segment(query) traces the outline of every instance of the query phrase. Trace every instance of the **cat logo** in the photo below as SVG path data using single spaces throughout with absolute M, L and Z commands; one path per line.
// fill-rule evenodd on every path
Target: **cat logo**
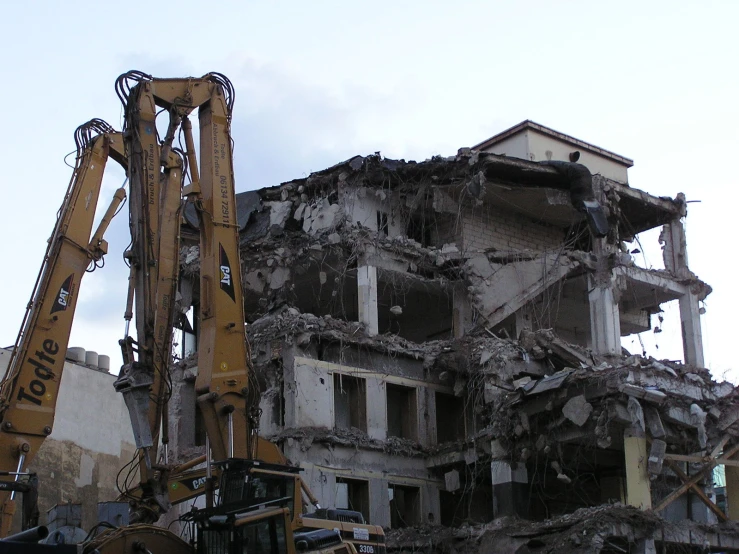
M 73 291 L 73 274 L 70 274 L 61 285 L 51 309 L 50 313 L 53 313 L 66 310 L 70 302 Z
M 220 258 L 220 288 L 229 295 L 232 300 L 235 301 L 234 285 L 232 275 L 231 266 L 223 246 L 219 244 Z
M 221 274 L 221 283 L 226 285 L 229 286 L 231 285 L 231 279 L 230 268 L 227 266 L 223 266 L 223 264 L 220 268 Z
M 194 479 L 192 480 L 191 485 L 189 488 L 192 490 L 197 490 L 203 487 L 207 481 L 207 477 L 199 477 L 201 478 Z

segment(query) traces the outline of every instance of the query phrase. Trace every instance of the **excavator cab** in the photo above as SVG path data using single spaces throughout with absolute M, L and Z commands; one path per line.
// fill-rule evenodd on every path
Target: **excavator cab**
M 343 542 L 338 530 L 326 529 L 292 534 L 291 516 L 295 502 L 295 483 L 299 468 L 264 463 L 254 460 L 232 458 L 214 464 L 220 471 L 219 499 L 215 507 L 196 512 L 191 516 L 197 525 L 198 545 L 198 554 L 278 554 L 300 552 L 347 554 L 356 552 L 352 545 Z
M 320 530 L 293 535 L 290 524 L 290 515 L 287 508 L 265 508 L 231 516 L 225 515 L 213 515 L 198 523 L 197 554 L 291 554 L 295 552 L 319 554 L 355 554 L 356 550 L 350 544 L 342 542 L 338 532 L 331 530 Z
M 241 514 L 236 513 L 226 514 L 215 514 L 197 518 L 197 554 L 240 554 L 244 553 L 255 554 L 287 554 L 295 551 L 287 546 L 292 543 L 292 535 L 289 522 L 289 512 L 284 508 L 264 508 Z
M 257 507 L 276 506 L 283 506 L 288 508 L 292 514 L 294 509 L 295 477 L 301 469 L 287 466 L 268 464 L 256 460 L 238 459 L 230 459 L 216 464 L 221 471 L 219 507 L 226 509 L 253 509 Z

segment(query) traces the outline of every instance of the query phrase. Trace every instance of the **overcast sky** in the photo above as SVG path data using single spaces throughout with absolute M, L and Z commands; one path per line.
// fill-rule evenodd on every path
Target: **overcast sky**
M 0 89 L 2 148 L 0 220 L 5 308 L 0 323 L 0 346 L 13 344 L 71 172 L 62 159 L 74 148 L 72 133 L 79 124 L 97 116 L 121 129 L 121 107 L 112 87 L 117 75 L 134 68 L 160 77 L 199 76 L 211 70 L 226 73 L 236 87 L 234 127 L 237 192 L 273 185 L 321 169 L 353 155 L 380 151 L 387 157 L 422 160 L 436 154 L 450 155 L 528 118 L 635 160 L 629 184 L 655 194 L 673 197 L 682 190 L 691 201 L 687 225 L 691 269 L 715 288 L 707 300 L 703 326 L 707 364 L 718 377 L 739 367 L 732 359 L 736 310 L 734 240 L 739 83 L 737 29 L 739 2 L 718 2 L 466 1 L 324 2 L 179 1 L 175 4 L 131 1 L 120 4 L 66 0 L 4 3 L 0 31 L 6 84 Z M 117 340 L 122 334 L 127 274 L 119 255 L 128 243 L 126 217 L 119 217 L 109 232 L 110 251 L 105 268 L 85 277 L 70 344 L 112 355 L 114 368 L 121 363 Z M 667 319 L 663 333 L 643 338 L 651 354 L 672 359 L 681 358 L 679 320 Z M 125 175 L 111 160 L 100 202 L 105 205 Z M 648 265 L 662 265 L 655 235 L 645 247 Z M 638 352 L 638 343 L 629 339 L 624 344 Z

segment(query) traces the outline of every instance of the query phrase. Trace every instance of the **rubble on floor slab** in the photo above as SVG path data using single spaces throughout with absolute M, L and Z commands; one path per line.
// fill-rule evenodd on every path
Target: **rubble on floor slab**
M 551 554 L 558 553 L 569 553 L 596 554 L 602 552 L 628 552 L 638 541 L 656 536 L 661 537 L 661 532 L 666 532 L 668 536 L 678 525 L 667 522 L 651 512 L 647 512 L 619 504 L 580 509 L 570 514 L 539 522 L 531 522 L 509 517 L 498 519 L 486 524 L 466 525 L 456 528 L 436 526 L 425 526 L 388 530 L 386 536 L 388 551 L 403 554 L 417 553 L 432 554 L 521 554 L 539 552 Z
M 732 384 L 714 382 L 707 370 L 636 356 L 609 359 L 593 365 L 581 363 L 579 367 L 566 367 L 539 378 L 526 377 L 516 381 L 515 390 L 499 395 L 491 419 L 492 435 L 509 454 L 511 461 L 524 461 L 533 454 L 562 443 L 575 442 L 606 448 L 619 443 L 619 437 L 615 436 L 619 428 L 636 428 L 653 438 L 666 441 L 670 451 L 695 452 L 710 450 L 727 434 L 733 437 L 739 437 L 739 393 Z
M 424 367 L 454 387 L 455 393 L 473 403 L 479 425 L 476 434 L 468 440 L 439 445 L 427 449 L 409 444 L 395 445 L 390 442 L 371 439 L 359 430 L 287 429 L 274 438 L 351 445 L 359 444 L 369 449 L 391 451 L 406 455 L 435 455 L 448 451 L 460 451 L 475 445 L 481 455 L 492 454 L 489 440 L 498 456 L 514 463 L 539 453 L 544 455 L 564 444 L 582 444 L 586 448 L 617 448 L 623 428 L 635 427 L 664 442 L 668 452 L 702 452 L 714 447 L 723 435 L 739 436 L 739 393 L 732 384 L 714 382 L 707 370 L 638 356 L 604 357 L 561 340 L 551 331 L 523 332 L 519 340 L 492 336 L 486 332 L 468 335 L 460 339 L 417 344 L 392 334 L 369 336 L 360 323 L 302 313 L 291 307 L 284 307 L 247 326 L 257 365 L 274 355 L 274 343 L 296 344 L 307 353 L 315 343 L 335 343 L 423 361 Z M 566 457 L 560 454 L 555 457 L 561 465 L 557 475 L 573 474 Z
M 268 346 L 273 341 L 284 340 L 289 344 L 295 344 L 307 348 L 311 341 L 320 342 L 339 342 L 358 346 L 379 352 L 406 356 L 416 359 L 428 359 L 429 364 L 445 346 L 442 340 L 431 343 L 417 344 L 393 334 L 371 336 L 367 334 L 363 324 L 332 317 L 328 315 L 321 317 L 308 313 L 301 313 L 295 307 L 283 307 L 257 320 L 247 328 L 249 339 L 256 356 L 269 353 Z
M 667 521 L 650 511 L 643 511 L 617 503 L 578 510 L 570 514 L 540 522 L 531 522 L 509 517 L 497 519 L 489 523 L 473 525 L 466 524 L 456 528 L 429 525 L 388 530 L 386 534 L 388 552 L 400 554 L 529 554 L 537 553 L 556 554 L 588 554 L 634 552 L 651 552 L 637 548 L 647 540 L 653 540 L 657 545 L 657 552 L 662 552 L 661 548 L 672 548 L 671 552 L 739 552 L 739 526 L 733 522 L 712 526 L 703 525 L 688 520 L 677 523 Z
M 412 441 L 396 437 L 389 437 L 385 440 L 373 439 L 364 432 L 356 428 L 346 429 L 332 429 L 308 427 L 289 428 L 266 438 L 271 441 L 278 443 L 286 440 L 291 445 L 298 442 L 302 451 L 308 451 L 314 442 L 334 446 L 343 446 L 358 449 L 375 450 L 394 455 L 411 456 L 423 456 L 427 454 L 427 450 Z

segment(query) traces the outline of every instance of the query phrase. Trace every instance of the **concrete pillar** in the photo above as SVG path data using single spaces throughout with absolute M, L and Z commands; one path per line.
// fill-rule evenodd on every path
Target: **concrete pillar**
M 383 527 L 390 527 L 391 523 L 390 504 L 388 489 L 388 481 L 385 479 L 369 479 L 369 497 L 370 511 L 369 522 L 373 525 L 379 525 Z
M 689 293 L 680 298 L 679 301 L 684 357 L 685 363 L 699 367 L 704 367 L 705 363 L 704 361 L 699 301 L 696 295 Z
M 725 466 L 726 493 L 727 503 L 727 515 L 731 521 L 739 521 L 739 467 L 731 466 Z
M 588 275 L 588 294 L 590 314 L 591 347 L 596 354 L 611 355 L 620 355 L 621 349 L 620 316 L 618 302 L 618 293 L 614 291 L 614 282 L 612 270 L 609 262 L 614 247 L 609 244 L 606 239 L 594 239 L 592 252 L 596 259 L 596 270 Z
M 692 291 L 688 291 L 679 301 L 684 357 L 685 363 L 701 367 L 705 366 L 703 351 L 702 334 L 700 322 L 699 299 Z M 685 279 L 694 277 L 688 266 L 688 260 L 685 231 L 681 218 L 687 214 L 683 208 L 680 217 L 663 226 L 661 237 L 663 244 L 663 257 L 665 269 L 677 277 Z M 685 204 L 685 198 L 681 193 L 677 199 Z
M 466 287 L 460 284 L 454 287 L 453 292 L 453 326 L 454 338 L 459 338 L 463 337 L 466 331 L 472 324 L 472 309 L 467 294 Z
M 527 470 L 524 464 L 518 462 L 513 468 L 507 461 L 499 460 L 492 460 L 491 467 L 493 498 L 493 513 L 495 518 L 508 515 L 528 518 L 529 488 Z
M 435 390 L 424 387 L 417 388 L 417 410 L 418 432 L 418 441 L 424 448 L 436 443 L 431 441 L 436 438 L 436 421 L 431 419 L 431 410 L 435 414 Z M 429 406 L 433 404 L 432 408 Z
M 648 454 L 646 438 L 642 430 L 627 429 L 624 433 L 624 450 L 626 474 L 626 498 L 627 504 L 643 510 L 652 509 L 651 494 L 648 470 Z
M 321 506 L 332 508 L 335 506 L 336 485 L 336 477 L 334 473 L 322 469 L 309 462 L 301 461 L 300 466 L 303 470 L 302 476 Z M 299 452 L 299 447 L 294 449 Z M 299 459 L 299 454 L 298 457 L 293 459 Z
M 606 355 L 619 355 L 621 351 L 619 306 L 614 294 L 613 285 L 609 275 L 606 282 L 591 275 L 588 279 L 591 333 L 592 348 L 596 353 Z
M 377 270 L 376 266 L 364 265 L 358 267 L 357 273 L 358 287 L 358 303 L 359 321 L 365 325 L 369 334 L 374 335 L 379 334 L 378 311 L 378 291 Z
M 437 414 L 436 395 L 436 391 L 426 387 L 426 411 L 422 414 L 426 421 L 428 445 L 434 445 L 438 444 Z
M 440 498 L 438 485 L 428 484 L 422 488 L 422 507 L 421 522 L 431 524 L 440 524 Z
M 367 433 L 371 438 L 379 440 L 386 440 L 388 423 L 387 420 L 387 399 L 385 383 L 379 379 L 373 378 L 366 378 L 367 408 Z

